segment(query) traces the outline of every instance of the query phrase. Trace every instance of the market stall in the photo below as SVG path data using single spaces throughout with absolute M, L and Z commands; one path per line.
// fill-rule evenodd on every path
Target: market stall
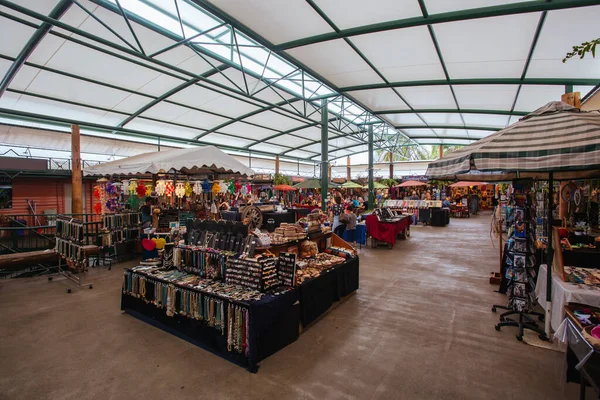
M 392 248 L 393 248 L 398 237 L 405 238 L 410 235 L 410 216 L 404 215 L 398 218 L 388 219 L 388 220 L 379 218 L 376 214 L 366 215 L 365 219 L 366 223 L 367 235 L 375 241 L 371 246 L 375 246 L 379 242 L 387 244 Z
M 546 209 L 546 226 L 553 226 L 554 180 L 592 177 L 597 176 L 600 165 L 600 153 L 596 150 L 600 145 L 600 112 L 584 112 L 570 105 L 560 102 L 551 102 L 522 118 L 516 123 L 483 139 L 450 154 L 442 159 L 429 164 L 427 175 L 442 179 L 479 180 L 483 178 L 487 182 L 515 179 L 526 179 L 548 180 L 548 193 Z M 523 309 L 514 305 L 523 303 L 536 289 L 535 283 L 518 281 L 514 273 L 509 282 L 510 305 L 506 307 L 520 318 L 525 316 L 531 307 Z M 546 305 L 545 331 L 548 338 L 551 332 L 550 323 L 553 310 L 552 301 L 553 268 L 548 267 L 545 301 Z M 547 242 L 548 263 L 551 267 L 554 246 L 552 229 L 547 229 Z M 538 217 L 530 207 L 529 200 L 525 196 L 525 219 L 520 222 L 528 224 Z M 527 255 L 518 254 L 519 260 L 524 257 L 525 265 L 533 264 Z M 523 324 L 516 320 L 515 324 L 522 332 Z M 512 217 L 517 217 L 516 212 L 520 209 L 516 207 Z M 512 300 L 521 298 L 518 302 Z
M 358 257 L 353 247 L 321 226 L 324 216 L 318 212 L 311 214 L 306 227 L 291 223 L 284 223 L 272 233 L 249 231 L 247 226 L 238 222 L 188 219 L 186 225 L 186 242 L 165 250 L 161 260 L 151 260 L 125 272 L 122 300 L 122 309 L 256 373 L 259 361 L 296 340 L 301 326 L 306 327 L 327 311 L 334 303 L 358 289 Z

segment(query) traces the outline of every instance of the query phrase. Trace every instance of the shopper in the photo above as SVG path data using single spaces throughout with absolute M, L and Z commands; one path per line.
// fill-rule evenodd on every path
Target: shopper
M 347 241 L 352 243 L 355 248 L 356 246 L 356 233 L 357 217 L 355 213 L 354 214 L 354 209 L 353 205 L 349 205 L 346 211 L 347 221 L 345 225 L 345 230 L 348 231 Z
M 334 198 L 333 202 L 330 207 L 330 220 L 332 224 L 332 229 L 335 233 L 335 229 L 340 225 L 339 217 L 344 211 L 344 206 L 343 206 L 341 197 L 338 196 Z
M 419 200 L 420 198 L 417 194 L 417 192 L 413 190 L 412 194 L 409 199 L 410 200 Z
M 150 197 L 146 197 L 145 202 L 145 204 L 140 208 L 142 220 L 142 229 L 150 228 L 152 225 L 152 208 L 151 210 L 152 198 Z

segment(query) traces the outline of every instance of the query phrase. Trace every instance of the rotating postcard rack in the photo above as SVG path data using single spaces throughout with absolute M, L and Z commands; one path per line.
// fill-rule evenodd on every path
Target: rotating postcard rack
M 528 193 L 531 186 L 531 180 L 515 180 L 513 184 L 514 192 L 511 198 L 511 211 L 507 222 L 509 233 L 509 237 L 505 257 L 506 271 L 505 276 L 508 281 L 508 307 L 494 305 L 491 311 L 501 308 L 509 311 L 500 315 L 500 321 L 494 328 L 500 332 L 502 326 L 513 326 L 518 328 L 517 339 L 522 342 L 525 328 L 531 330 L 539 334 L 540 339 L 547 340 L 543 327 L 539 327 L 534 317 L 543 320 L 543 314 L 533 311 L 537 303 L 535 292 L 536 284 L 535 258 L 536 240 L 536 211 L 532 199 Z M 517 318 L 508 318 L 513 315 Z

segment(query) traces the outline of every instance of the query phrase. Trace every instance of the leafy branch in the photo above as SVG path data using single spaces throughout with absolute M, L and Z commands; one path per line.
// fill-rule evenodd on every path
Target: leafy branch
M 577 56 L 581 59 L 583 59 L 587 53 L 591 53 L 593 58 L 595 58 L 595 53 L 596 45 L 600 43 L 600 38 L 598 38 L 587 42 L 585 42 L 577 46 L 573 46 L 573 51 L 569 52 L 566 56 L 562 61 L 564 63 L 569 59 Z

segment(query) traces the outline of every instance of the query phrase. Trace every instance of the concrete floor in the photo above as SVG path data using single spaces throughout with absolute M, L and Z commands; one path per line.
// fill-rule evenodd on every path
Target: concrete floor
M 258 374 L 253 374 L 182 340 L 120 312 L 121 266 L 91 271 L 94 290 L 82 289 L 68 295 L 64 291 L 71 284 L 59 278 L 49 283 L 44 277 L 0 282 L 0 399 L 268 399 L 577 399 L 579 386 L 561 384 L 563 354 L 528 346 L 517 341 L 514 329 L 493 330 L 498 317 L 490 311 L 491 304 L 507 301 L 487 281 L 489 271 L 496 270 L 498 257 L 489 240 L 489 213 L 467 219 L 453 219 L 447 228 L 413 227 L 410 240 L 399 242 L 394 249 L 362 249 L 360 290 L 303 333 L 298 341 L 263 361 Z

